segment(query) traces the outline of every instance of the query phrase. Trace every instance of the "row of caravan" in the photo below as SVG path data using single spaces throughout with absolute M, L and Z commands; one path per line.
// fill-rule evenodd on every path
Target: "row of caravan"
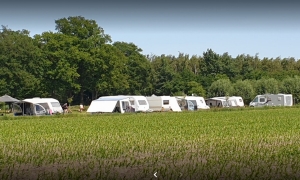
M 244 103 L 242 97 L 228 97 L 230 98 L 222 97 L 211 98 L 206 101 L 203 97 L 195 96 L 174 96 L 176 97 L 168 96 L 157 96 L 153 95 L 148 97 L 143 96 L 139 96 L 129 95 L 127 96 L 121 95 L 117 96 L 104 96 L 97 99 L 92 102 L 87 111 L 87 112 L 94 113 L 117 112 L 123 113 L 128 112 L 137 112 L 168 111 L 172 111 L 179 112 L 183 110 L 187 110 L 192 111 L 202 109 L 210 109 L 210 107 L 244 107 Z M 209 104 L 210 106 L 206 105 Z
M 153 95 L 148 97 L 131 95 L 119 95 L 117 96 L 104 96 L 92 101 L 87 111 L 87 112 L 92 113 L 118 112 L 122 113 L 129 112 L 141 112 L 164 111 L 172 111 L 179 112 L 183 110 L 187 110 L 192 111 L 202 109 L 210 109 L 210 107 L 244 107 L 244 102 L 242 98 L 238 96 L 224 97 L 218 97 L 210 98 L 205 100 L 203 97 L 195 96 L 157 96 Z M 26 99 L 13 103 L 13 108 L 14 115 L 49 115 L 57 113 L 63 113 L 62 106 L 58 100 L 51 98 L 37 98 Z M 293 98 L 291 94 L 266 94 L 264 95 L 257 95 L 249 105 L 251 107 L 276 106 L 293 106 Z
M 122 113 L 129 112 L 137 112 L 168 111 L 172 111 L 179 112 L 183 110 L 187 110 L 192 111 L 202 109 L 210 109 L 210 107 L 221 107 L 225 108 L 234 107 L 245 107 L 243 99 L 239 96 L 223 97 L 216 97 L 210 98 L 205 100 L 203 97 L 195 96 L 177 96 L 173 97 L 169 96 L 157 96 L 153 95 L 149 97 L 128 95 L 128 96 L 121 95 L 117 96 L 104 96 L 97 99 L 92 102 L 87 112 L 93 113 L 112 112 L 118 112 Z M 264 95 L 258 95 L 250 102 L 249 106 L 252 107 L 275 106 L 293 106 L 293 98 L 291 94 L 266 94 Z

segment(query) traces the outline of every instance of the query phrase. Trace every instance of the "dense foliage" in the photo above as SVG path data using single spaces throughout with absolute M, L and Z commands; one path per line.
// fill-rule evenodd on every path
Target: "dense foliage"
M 300 62 L 293 58 L 266 58 L 260 59 L 257 55 L 253 56 L 243 54 L 233 57 L 226 53 L 220 55 L 209 49 L 200 56 L 191 56 L 180 53 L 177 57 L 169 55 L 142 55 L 142 49 L 132 43 L 122 42 L 112 42 L 111 37 L 93 20 L 78 16 L 55 20 L 57 32 L 46 32 L 30 37 L 28 29 L 15 31 L 3 26 L 0 32 L 0 95 L 8 94 L 17 98 L 46 97 L 54 97 L 61 101 L 72 103 L 81 103 L 89 104 L 91 100 L 103 95 L 128 94 L 155 95 L 189 95 L 193 94 L 206 97 L 231 95 L 242 96 L 247 104 L 256 94 L 271 93 L 292 93 L 297 103 L 300 99 Z

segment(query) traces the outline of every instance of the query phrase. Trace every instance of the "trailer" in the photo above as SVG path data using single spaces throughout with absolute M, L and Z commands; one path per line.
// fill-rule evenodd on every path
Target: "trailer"
M 36 98 L 26 99 L 22 100 L 13 104 L 14 114 L 15 116 L 26 115 L 50 115 L 56 113 L 63 113 L 63 110 L 61 106 L 59 101 L 53 98 L 44 98 L 34 97 Z
M 229 105 L 227 101 L 226 100 L 226 99 L 218 97 L 212 97 L 214 98 L 210 98 L 205 100 L 206 104 L 210 107 L 229 107 Z
M 153 95 L 149 97 L 146 97 L 147 100 L 149 104 L 149 108 L 154 111 L 169 111 L 171 109 L 170 106 L 170 96 L 157 96 Z
M 125 97 L 129 98 L 129 100 L 131 104 L 131 108 L 133 108 L 133 111 L 136 112 L 147 112 L 151 111 L 149 107 L 149 104 L 145 96 L 131 95 L 118 95 L 119 97 L 122 96 L 120 97 Z
M 214 98 L 226 100 L 227 102 L 227 106 L 230 107 L 245 107 L 244 102 L 242 97 L 238 96 L 231 96 L 229 97 L 214 97 Z
M 194 110 L 205 109 L 210 109 L 209 105 L 208 107 L 203 97 L 197 96 L 175 96 L 180 99 L 185 99 L 185 100 L 190 102 L 194 104 Z M 188 102 L 186 102 L 185 105 L 186 108 L 184 109 L 187 109 Z
M 193 102 L 189 100 L 187 100 L 183 97 L 175 97 L 180 108 L 182 110 L 194 111 L 197 110 L 197 107 L 194 103 L 197 103 L 195 102 L 193 103 Z
M 257 95 L 249 104 L 250 107 L 255 107 L 272 106 L 293 106 L 293 98 L 292 94 L 265 94 L 263 95 Z
M 149 104 L 149 108 L 153 111 L 161 111 L 159 112 L 166 111 L 181 111 L 181 110 L 175 98 L 174 97 L 166 96 L 157 96 L 153 95 L 151 96 L 146 98 Z
M 92 101 L 91 104 L 88 109 L 87 112 L 92 113 L 107 113 L 118 112 L 120 113 L 133 112 L 132 108 L 131 110 L 131 105 L 129 99 L 130 98 L 125 97 L 107 96 L 105 97 L 101 97 L 97 99 Z

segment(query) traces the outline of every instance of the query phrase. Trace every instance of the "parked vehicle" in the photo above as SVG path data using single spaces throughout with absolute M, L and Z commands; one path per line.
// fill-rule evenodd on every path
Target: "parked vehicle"
M 210 108 L 205 102 L 204 98 L 199 96 L 176 96 L 177 99 L 185 99 L 187 102 L 183 103 L 184 102 L 180 102 L 181 106 L 184 106 L 184 110 L 185 109 L 189 108 L 188 107 L 188 100 L 190 102 L 189 104 L 191 105 L 191 102 L 194 106 L 194 110 L 204 109 L 208 109 Z
M 249 106 L 251 107 L 255 107 L 272 106 L 292 106 L 293 104 L 293 98 L 292 94 L 265 94 L 263 95 L 258 95 L 250 102 Z
M 149 108 L 154 111 L 181 111 L 181 110 L 175 98 L 176 97 L 164 96 L 157 96 L 153 95 L 151 96 L 146 98 L 149 104 Z
M 218 97 L 212 97 L 214 98 L 210 98 L 205 100 L 207 105 L 210 107 L 229 107 L 229 105 L 226 99 Z
M 17 115 L 50 115 L 54 113 L 63 113 L 63 110 L 61 106 L 59 101 L 55 99 L 51 98 L 44 98 L 34 97 L 36 98 L 29 99 L 25 99 L 20 101 L 13 104 L 14 114 Z
M 100 113 L 117 112 L 122 113 L 129 112 L 133 112 L 133 109 L 131 108 L 131 104 L 128 97 L 112 96 L 107 96 L 105 97 L 101 97 L 97 99 L 92 101 L 87 111 L 87 112 L 94 113 Z
M 119 95 L 115 96 L 103 96 L 98 99 L 99 100 L 101 99 L 102 101 L 107 98 L 108 99 L 123 99 L 128 98 L 130 103 L 130 108 L 131 108 L 133 112 L 144 112 L 149 111 L 149 105 L 147 100 L 145 96 L 127 95 Z
M 242 107 L 246 106 L 244 104 L 243 98 L 239 96 L 231 96 L 227 97 L 214 97 L 214 98 L 226 100 L 227 102 L 227 106 L 230 107 Z

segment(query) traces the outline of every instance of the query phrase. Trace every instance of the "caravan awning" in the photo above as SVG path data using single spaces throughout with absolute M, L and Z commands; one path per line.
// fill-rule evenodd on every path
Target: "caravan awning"
M 178 104 L 178 103 L 175 97 L 170 97 L 170 99 L 169 103 L 172 110 L 173 111 L 177 112 L 181 112 L 182 111 L 179 105 Z
M 88 112 L 113 112 L 114 109 L 117 103 L 117 101 L 103 101 L 95 100 L 94 102 L 93 100 L 87 111 Z

